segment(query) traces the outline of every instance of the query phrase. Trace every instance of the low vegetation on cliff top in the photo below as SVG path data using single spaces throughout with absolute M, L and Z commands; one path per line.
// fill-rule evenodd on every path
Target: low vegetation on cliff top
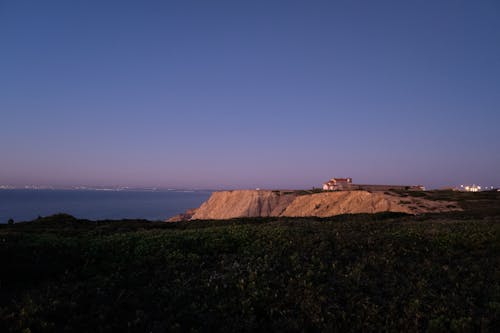
M 144 221 L 83 221 L 64 214 L 29 222 L 0 226 L 0 258 L 2 265 L 0 280 L 0 332 L 127 331 L 366 331 L 450 331 L 454 332 L 495 331 L 500 325 L 500 216 L 482 214 L 472 211 L 418 216 L 391 213 L 348 215 L 325 219 L 301 218 L 277 218 L 177 223 L 152 223 Z M 490 200 L 490 207 L 498 205 L 498 200 Z

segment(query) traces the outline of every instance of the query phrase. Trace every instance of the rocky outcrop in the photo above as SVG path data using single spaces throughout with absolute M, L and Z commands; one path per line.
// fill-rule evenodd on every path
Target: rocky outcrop
M 277 191 L 243 190 L 230 191 L 214 192 L 208 200 L 197 209 L 191 219 L 226 219 L 242 217 L 259 217 L 280 216 L 283 212 L 296 197 L 296 194 L 286 194 L 285 192 Z
M 191 219 L 195 213 L 197 209 L 188 209 L 186 212 L 176 215 L 168 219 L 167 222 L 176 222 L 187 221 Z
M 343 214 L 390 212 L 399 212 L 413 214 L 461 210 L 455 202 L 437 201 L 408 196 L 404 197 L 386 192 L 350 191 L 326 192 L 302 195 L 298 192 L 247 190 L 228 191 L 214 192 L 209 199 L 191 214 L 176 220 L 227 219 L 245 217 L 267 217 L 272 216 L 305 217 L 309 216 L 326 217 Z
M 299 217 L 311 216 L 326 217 L 343 214 L 368 213 L 391 212 L 399 212 L 411 214 L 417 214 L 431 212 L 440 212 L 453 210 L 451 206 L 457 207 L 454 203 L 433 201 L 419 198 L 402 197 L 381 192 L 355 191 L 340 191 L 338 192 L 328 192 L 309 195 L 299 196 L 292 202 L 282 214 L 282 216 Z

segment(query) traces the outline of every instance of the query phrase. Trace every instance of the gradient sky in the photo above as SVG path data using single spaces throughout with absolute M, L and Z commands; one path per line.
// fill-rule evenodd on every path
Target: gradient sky
M 290 188 L 319 186 L 330 177 L 352 176 L 355 183 L 423 184 L 429 187 L 473 183 L 500 187 L 500 1 L 488 1 L 190 1 L 47 1 L 0 0 L 0 184 L 72 185 L 76 184 L 218 188 Z

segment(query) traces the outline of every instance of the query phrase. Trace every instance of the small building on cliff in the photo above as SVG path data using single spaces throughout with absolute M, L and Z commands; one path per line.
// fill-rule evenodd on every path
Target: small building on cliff
M 333 190 L 331 191 L 338 190 L 347 190 L 351 188 L 352 184 L 352 178 L 333 178 L 328 181 L 324 183 L 323 184 L 323 190 Z

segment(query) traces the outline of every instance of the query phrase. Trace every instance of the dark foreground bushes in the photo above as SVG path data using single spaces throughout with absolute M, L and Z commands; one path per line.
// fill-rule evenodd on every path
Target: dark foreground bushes
M 344 217 L 328 220 L 301 219 L 253 220 L 223 222 L 203 222 L 177 225 L 128 221 L 111 223 L 99 223 L 69 219 L 59 216 L 55 222 L 47 219 L 29 224 L 4 225 L 0 230 L 0 332 L 149 331 L 396 331 L 495 331 L 500 325 L 500 220 L 419 220 L 410 217 L 376 216 L 370 217 Z

